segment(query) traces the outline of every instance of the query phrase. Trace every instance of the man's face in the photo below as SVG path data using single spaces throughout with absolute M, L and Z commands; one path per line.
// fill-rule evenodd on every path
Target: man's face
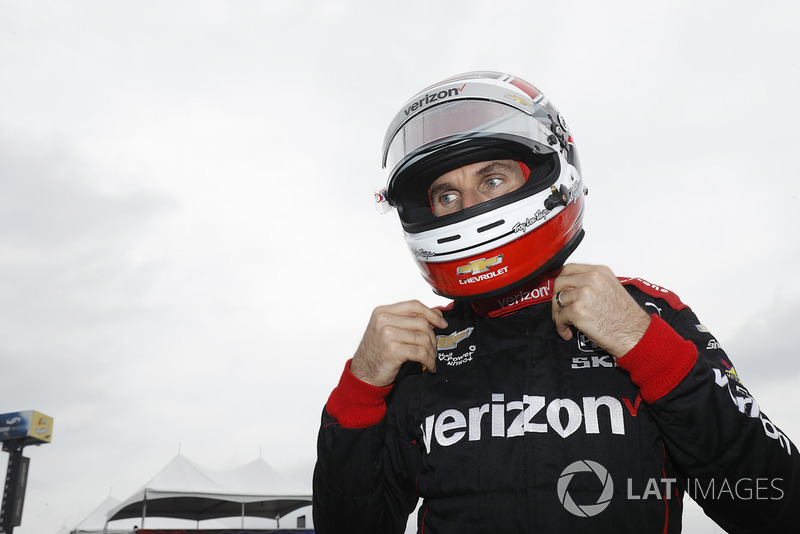
M 456 212 L 511 192 L 521 187 L 526 181 L 519 163 L 513 160 L 493 160 L 464 166 L 449 172 L 441 176 L 433 182 L 429 189 L 433 213 L 437 217 Z

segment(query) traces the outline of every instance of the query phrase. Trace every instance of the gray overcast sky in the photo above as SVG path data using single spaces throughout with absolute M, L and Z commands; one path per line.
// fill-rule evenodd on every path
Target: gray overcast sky
M 45 534 L 71 528 L 110 494 L 124 500 L 179 452 L 213 469 L 234 468 L 261 455 L 280 472 L 309 484 L 319 413 L 376 305 L 412 298 L 441 305 L 420 278 L 405 248 L 395 215 L 377 216 L 371 202 L 383 132 L 395 112 L 418 89 L 458 72 L 489 69 L 513 72 L 540 88 L 558 105 L 574 132 L 588 187 L 586 237 L 574 260 L 610 265 L 619 275 L 637 275 L 676 291 L 714 332 L 766 413 L 796 441 L 800 433 L 796 394 L 800 381 L 793 335 L 800 312 L 797 164 L 800 75 L 797 2 L 692 1 L 624 2 L 506 0 L 502 2 L 287 2 L 228 0 L 54 1 L 0 0 L 0 409 L 0 413 L 34 408 L 56 418 L 53 443 L 26 451 L 32 462 L 21 534 Z M 688 508 L 687 532 L 714 532 L 716 528 L 695 509 Z

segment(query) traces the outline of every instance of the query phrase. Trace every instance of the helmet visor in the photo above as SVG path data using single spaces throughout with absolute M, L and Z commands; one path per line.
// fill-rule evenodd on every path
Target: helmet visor
M 398 164 L 420 148 L 432 143 L 446 139 L 469 138 L 475 135 L 490 137 L 496 134 L 504 137 L 509 135 L 526 139 L 541 147 L 543 153 L 552 151 L 551 144 L 552 134 L 545 124 L 550 124 L 553 118 L 549 117 L 534 117 L 534 112 L 529 113 L 507 104 L 483 100 L 456 100 L 432 107 L 414 116 L 399 127 L 385 149 L 383 166 L 387 170 L 389 180 L 391 180 Z M 537 111 L 544 112 L 543 108 L 537 107 Z

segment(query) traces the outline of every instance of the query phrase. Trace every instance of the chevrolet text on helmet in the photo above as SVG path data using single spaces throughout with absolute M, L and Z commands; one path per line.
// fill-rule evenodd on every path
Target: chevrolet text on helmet
M 383 167 L 388 174 L 375 196 L 379 211 L 386 212 L 393 206 L 397 207 L 407 243 L 425 279 L 438 294 L 455 299 L 476 299 L 497 295 L 562 264 L 583 237 L 582 222 L 585 190 L 575 149 L 567 125 L 553 104 L 535 87 L 514 76 L 493 72 L 470 72 L 446 80 L 421 91 L 405 104 L 388 127 L 383 147 Z M 439 217 L 433 215 L 428 189 L 435 178 L 465 165 L 500 159 L 512 159 L 524 163 L 531 171 L 525 185 L 515 191 L 457 212 Z

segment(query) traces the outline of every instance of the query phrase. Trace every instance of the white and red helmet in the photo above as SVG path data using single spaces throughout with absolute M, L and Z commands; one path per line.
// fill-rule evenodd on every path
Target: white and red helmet
M 585 191 L 576 151 L 566 124 L 554 105 L 535 87 L 511 75 L 493 72 L 469 72 L 446 80 L 423 90 L 406 103 L 395 117 L 387 131 L 383 147 L 383 168 L 387 171 L 385 185 L 376 194 L 379 211 L 385 212 L 392 206 L 397 208 L 408 245 L 425 279 L 437 294 L 456 299 L 477 299 L 490 297 L 512 289 L 544 272 L 561 266 L 583 237 L 582 221 Z M 510 193 L 452 214 L 436 217 L 432 211 L 428 189 L 435 178 L 465 165 L 499 159 L 512 159 L 523 163 L 530 171 L 524 186 Z

